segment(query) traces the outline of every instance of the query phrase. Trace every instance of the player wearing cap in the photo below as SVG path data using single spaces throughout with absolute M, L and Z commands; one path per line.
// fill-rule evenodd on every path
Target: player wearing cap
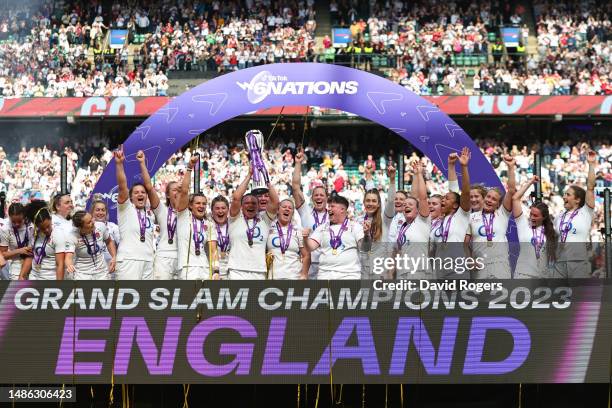
M 116 167 L 116 173 L 118 185 L 118 223 L 122 241 L 117 254 L 116 280 L 151 280 L 153 276 L 152 272 L 155 249 L 154 234 L 154 215 L 146 209 L 147 191 L 143 184 L 135 184 L 128 190 L 127 180 L 124 168 L 125 157 L 123 151 L 119 150 L 114 152 Z

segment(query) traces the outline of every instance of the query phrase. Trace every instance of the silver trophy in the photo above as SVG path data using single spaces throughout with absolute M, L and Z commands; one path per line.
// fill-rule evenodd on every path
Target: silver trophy
M 252 187 L 251 192 L 256 195 L 262 194 L 268 192 L 267 184 L 269 183 L 269 176 L 263 158 L 264 137 L 260 130 L 251 130 L 246 133 L 245 138 L 252 169 Z

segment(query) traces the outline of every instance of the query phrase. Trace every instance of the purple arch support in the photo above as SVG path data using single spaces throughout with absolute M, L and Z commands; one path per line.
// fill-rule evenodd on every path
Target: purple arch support
M 206 82 L 171 100 L 137 128 L 124 143 L 126 176 L 130 185 L 140 179 L 139 168 L 135 155 L 138 150 L 144 150 L 148 157 L 147 167 L 151 175 L 176 151 L 195 137 L 218 124 L 247 112 L 279 106 L 318 106 L 351 112 L 384 126 L 404 138 L 425 154 L 447 175 L 447 155 L 466 146 L 472 150 L 472 158 L 469 165 L 470 177 L 473 182 L 500 187 L 503 191 L 503 186 L 489 162 L 464 130 L 439 108 L 394 82 L 360 70 L 328 64 L 312 63 L 288 63 L 265 65 L 237 71 Z M 94 193 L 100 193 L 110 209 L 116 208 L 117 185 L 114 164 L 112 161 L 104 171 L 95 188 Z

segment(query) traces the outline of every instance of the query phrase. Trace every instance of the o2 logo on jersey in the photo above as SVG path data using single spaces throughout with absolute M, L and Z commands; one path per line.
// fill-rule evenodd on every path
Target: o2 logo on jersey
M 576 234 L 576 228 L 574 228 L 572 223 L 570 222 L 564 222 L 560 224 L 560 231 L 563 232 L 567 233 Z
M 484 225 L 481 225 L 478 230 L 478 234 L 482 237 L 486 237 L 486 230 Z M 496 237 L 496 233 L 494 231 L 492 237 Z
M 253 240 L 259 239 L 258 240 L 259 242 L 263 242 L 263 235 L 261 234 L 261 230 L 259 226 L 256 226 L 253 231 Z
M 443 228 L 441 224 L 440 226 L 435 229 L 434 231 L 434 235 L 437 239 L 438 238 L 442 237 L 443 233 Z
M 151 226 L 153 225 L 150 217 L 146 217 L 146 229 L 150 229 L 154 228 Z

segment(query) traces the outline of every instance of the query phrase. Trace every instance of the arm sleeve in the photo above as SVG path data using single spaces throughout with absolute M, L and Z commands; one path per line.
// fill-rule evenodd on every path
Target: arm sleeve
M 451 180 L 453 181 L 448 181 L 448 188 L 450 192 L 455 192 L 460 194 L 461 192 L 458 180 Z

